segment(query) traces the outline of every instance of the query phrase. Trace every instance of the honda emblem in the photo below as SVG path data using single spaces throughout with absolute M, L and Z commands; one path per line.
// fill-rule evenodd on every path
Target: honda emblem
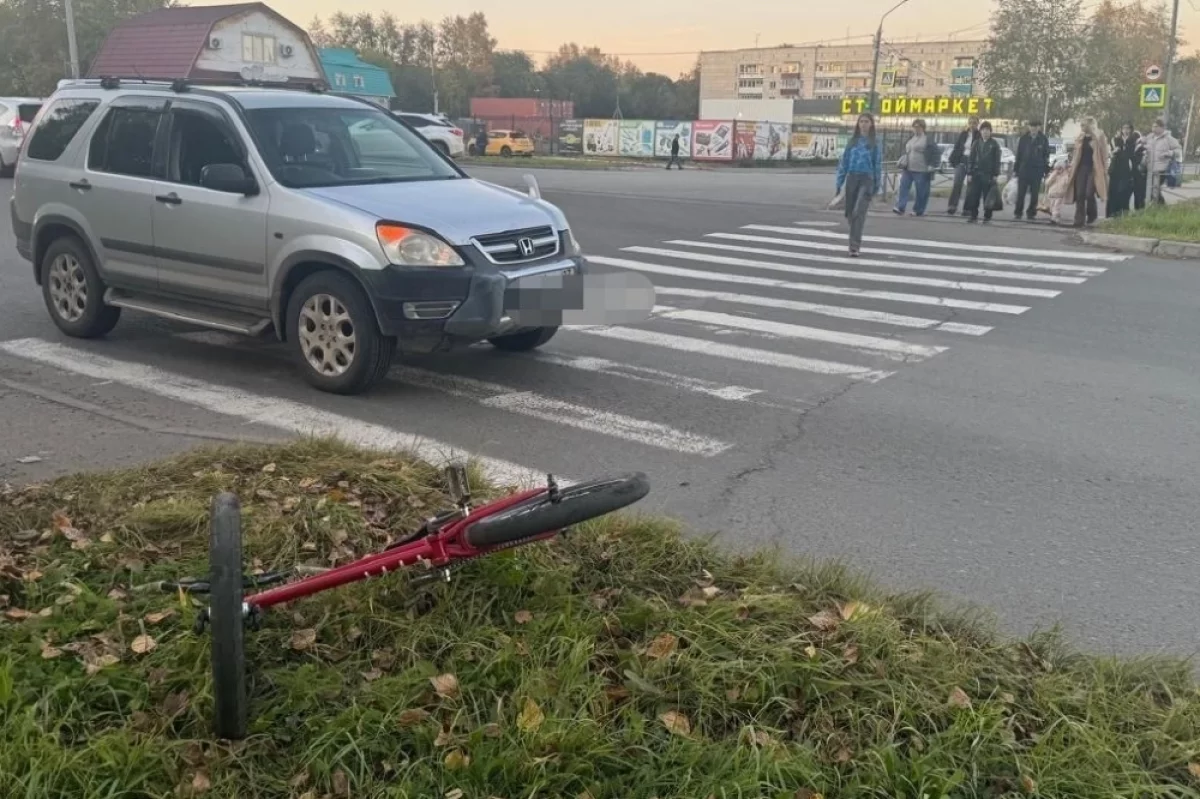
M 519 251 L 523 257 L 529 257 L 533 255 L 535 251 L 535 246 L 531 238 L 520 238 L 517 243 Z

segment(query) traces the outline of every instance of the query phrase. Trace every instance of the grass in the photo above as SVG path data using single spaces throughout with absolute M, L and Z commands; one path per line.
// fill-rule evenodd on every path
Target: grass
M 940 799 L 947 797 L 1200 797 L 1200 698 L 1188 663 L 1166 659 L 1113 660 L 1076 654 L 1052 633 L 1018 641 L 995 636 L 984 619 L 943 610 L 927 595 L 891 595 L 837 565 L 788 561 L 775 553 L 729 556 L 657 519 L 621 516 L 584 526 L 569 538 L 484 559 L 466 567 L 429 613 L 416 612 L 403 575 L 323 594 L 266 616 L 264 629 L 250 635 L 253 735 L 239 744 L 211 741 L 208 639 L 190 633 L 195 607 L 175 596 L 133 590 L 157 578 L 205 574 L 207 502 L 217 490 L 234 489 L 244 500 L 247 560 L 264 570 L 300 561 L 327 564 L 373 549 L 444 503 L 432 469 L 392 455 L 357 452 L 333 442 L 309 441 L 281 448 L 241 447 L 202 451 L 140 470 L 80 475 L 0 494 L 0 793 L 7 799 L 154 797 L 546 797 L 634 799 L 714 797 Z
M 1149 206 L 1141 211 L 1135 211 L 1121 217 L 1104 220 L 1098 227 L 1099 232 L 1166 240 L 1192 242 L 1200 242 L 1200 200 L 1189 200 L 1166 206 Z

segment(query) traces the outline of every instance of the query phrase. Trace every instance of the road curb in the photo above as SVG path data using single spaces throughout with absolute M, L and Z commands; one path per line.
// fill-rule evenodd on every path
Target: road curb
M 1079 234 L 1080 241 L 1085 244 L 1113 249 L 1119 251 L 1150 255 L 1167 258 L 1200 259 L 1200 243 L 1195 243 L 1111 234 L 1086 231 Z

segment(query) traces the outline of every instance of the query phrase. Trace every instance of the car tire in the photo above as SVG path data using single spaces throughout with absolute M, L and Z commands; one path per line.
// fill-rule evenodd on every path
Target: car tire
M 316 273 L 304 279 L 291 295 L 286 312 L 286 336 L 306 381 L 319 390 L 337 394 L 350 395 L 363 393 L 380 381 L 389 369 L 396 346 L 396 339 L 382 334 L 367 296 L 354 279 L 340 272 L 329 270 Z
M 505 146 L 501 148 L 500 155 L 503 157 L 508 158 L 512 156 L 512 152 L 511 147 Z
M 441 141 L 433 142 L 435 148 L 444 156 L 449 157 L 450 155 L 450 150 L 447 144 Z
M 540 347 L 552 339 L 559 329 L 557 326 L 534 328 L 516 333 L 494 337 L 487 340 L 497 349 L 508 352 L 524 352 L 531 351 Z
M 0 157 L 0 178 L 10 178 L 14 176 L 15 170 L 15 165 L 10 165 L 6 163 L 2 157 Z
M 44 302 L 53 321 L 62 332 L 71 337 L 88 339 L 101 337 L 109 333 L 119 321 L 122 309 L 105 304 L 103 299 L 106 288 L 97 270 L 89 249 L 75 236 L 63 236 L 51 242 L 44 253 L 41 264 L 41 278 Z

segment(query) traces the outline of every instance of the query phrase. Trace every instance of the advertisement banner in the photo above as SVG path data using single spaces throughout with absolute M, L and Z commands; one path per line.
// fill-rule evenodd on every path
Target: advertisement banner
M 692 151 L 692 122 L 666 122 L 660 121 L 655 124 L 655 142 L 654 155 L 660 158 L 669 158 L 671 154 L 671 143 L 677 134 L 680 139 L 679 153 L 681 157 L 686 158 Z
M 693 158 L 697 160 L 731 160 L 733 156 L 733 142 L 734 126 L 732 122 L 716 121 L 698 121 L 693 124 Z
M 735 144 L 735 159 L 740 160 L 750 160 L 755 158 L 755 134 L 757 123 L 740 121 L 735 124 L 734 140 Z
M 758 122 L 755 128 L 753 157 L 757 160 L 787 160 L 789 142 L 790 126 L 786 124 L 767 122 Z
M 838 160 L 847 138 L 837 127 L 797 126 L 791 132 L 790 155 L 791 160 Z
M 637 157 L 652 157 L 654 153 L 654 137 L 655 125 L 654 121 L 628 120 L 621 120 L 620 125 L 620 133 L 619 152 L 620 156 Z
M 579 155 L 583 153 L 583 121 L 573 119 L 560 121 L 559 126 L 557 147 L 560 154 L 569 155 Z
M 589 119 L 584 121 L 584 154 L 589 155 L 613 156 L 618 154 L 619 124 L 617 120 L 611 119 L 605 120 Z

